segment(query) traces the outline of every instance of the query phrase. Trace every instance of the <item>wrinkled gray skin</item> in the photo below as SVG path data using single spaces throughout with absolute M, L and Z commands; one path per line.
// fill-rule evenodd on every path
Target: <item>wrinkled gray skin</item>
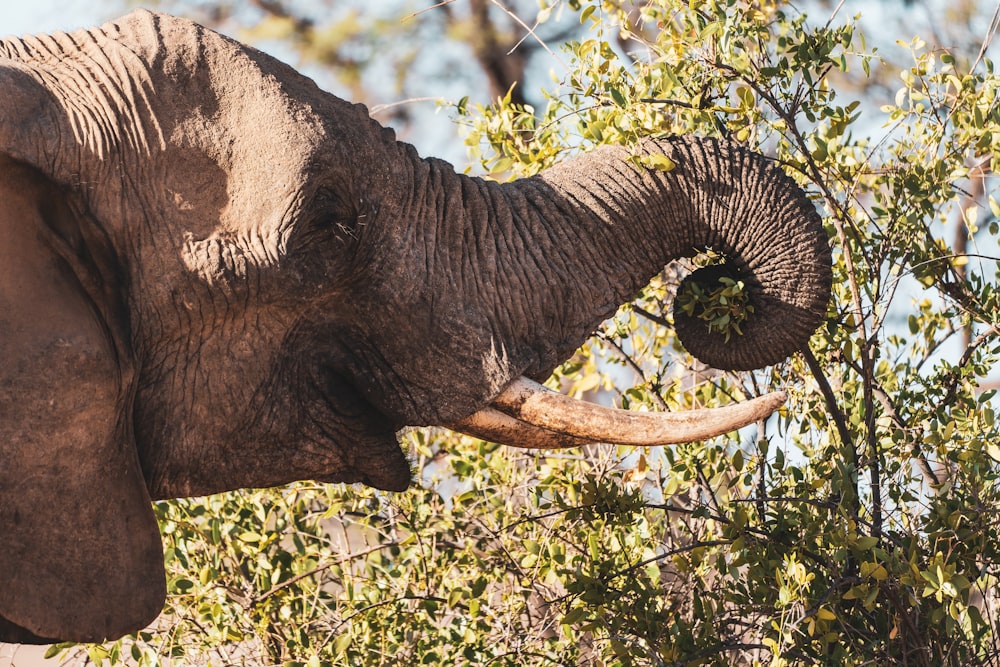
M 752 287 L 756 315 L 729 345 L 677 314 L 677 330 L 691 352 L 715 368 L 748 369 L 778 362 L 803 345 L 824 315 L 830 287 L 830 250 L 815 210 L 788 178 L 758 155 L 710 139 L 668 138 L 643 144 L 641 150 L 667 154 L 678 164 L 674 171 L 641 173 L 625 162 L 626 150 L 605 147 L 527 180 L 501 185 L 460 175 L 442 161 L 425 160 L 368 117 L 366 109 L 331 96 L 284 64 L 187 21 L 140 11 L 98 29 L 0 42 L 0 490 L 0 641 L 103 640 L 141 628 L 158 614 L 164 598 L 161 545 L 149 500 L 311 479 L 363 483 L 397 492 L 408 487 L 411 472 L 394 433 L 405 425 L 449 425 L 479 410 L 520 374 L 541 380 L 668 261 L 708 246 L 722 252 Z

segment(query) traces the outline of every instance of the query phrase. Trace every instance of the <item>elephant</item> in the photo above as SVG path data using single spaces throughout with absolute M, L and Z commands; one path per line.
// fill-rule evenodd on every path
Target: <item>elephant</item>
M 572 446 L 589 442 L 656 444 L 707 438 L 762 419 L 785 400 L 781 391 L 722 408 L 652 415 L 588 406 L 538 385 L 670 261 L 710 249 L 726 259 L 721 268 L 687 276 L 711 288 L 723 273 L 744 280 L 755 312 L 730 341 L 675 308 L 676 333 L 691 354 L 713 368 L 745 371 L 779 363 L 804 346 L 826 316 L 832 281 L 830 242 L 814 203 L 775 162 L 726 138 L 668 135 L 582 152 L 532 177 L 501 183 L 457 172 L 448 162 L 423 158 L 359 106 L 340 99 L 278 60 L 185 19 L 139 10 L 99 28 L 0 40 L 0 486 L 0 641 L 104 641 L 141 629 L 159 615 L 165 599 L 162 547 L 150 501 L 308 480 L 365 484 L 397 493 L 411 484 L 411 468 L 396 435 L 403 427 L 438 425 L 514 446 Z M 634 157 L 667 156 L 673 169 L 641 168 Z

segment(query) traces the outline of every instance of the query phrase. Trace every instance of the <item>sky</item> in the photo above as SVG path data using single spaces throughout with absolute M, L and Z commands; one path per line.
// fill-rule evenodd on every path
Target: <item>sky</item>
M 122 2 L 115 2 L 88 0 L 32 0 L 28 3 L 21 0 L 14 0 L 0 4 L 0 35 L 17 35 L 62 30 L 67 31 L 82 27 L 99 24 L 127 11 Z

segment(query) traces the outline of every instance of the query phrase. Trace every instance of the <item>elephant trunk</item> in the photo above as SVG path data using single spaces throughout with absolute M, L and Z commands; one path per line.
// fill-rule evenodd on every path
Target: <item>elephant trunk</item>
M 345 373 L 362 379 L 371 401 L 398 425 L 451 424 L 456 430 L 513 444 L 550 443 L 551 447 L 597 440 L 621 441 L 627 420 L 604 420 L 567 438 L 559 420 L 537 420 L 527 403 L 559 409 L 548 397 L 523 399 L 524 377 L 540 382 L 584 343 L 589 335 L 671 261 L 710 248 L 726 260 L 722 267 L 696 271 L 687 278 L 712 288 L 720 275 L 742 279 L 752 310 L 742 325 L 742 336 L 711 332 L 706 321 L 676 311 L 674 319 L 680 340 L 693 355 L 710 366 L 725 370 L 753 369 L 780 362 L 804 345 L 824 317 L 831 290 L 831 254 L 821 219 L 805 194 L 774 163 L 742 147 L 713 139 L 674 137 L 646 141 L 634 148 L 603 147 L 532 177 L 502 185 L 457 174 L 443 162 L 399 159 L 390 163 L 413 170 L 391 180 L 415 179 L 414 214 L 401 216 L 386 229 L 366 227 L 360 237 L 384 260 L 369 263 L 366 281 L 377 286 L 352 302 L 357 322 L 381 320 L 384 326 L 346 340 Z M 727 432 L 761 418 L 754 409 L 701 415 L 704 427 L 685 432 L 696 440 Z M 688 427 L 676 421 L 642 425 L 651 435 L 626 439 L 647 445 Z M 667 156 L 672 170 L 637 167 L 643 156 Z M 774 410 L 783 398 L 776 394 L 756 405 Z
M 538 379 L 571 354 L 599 324 L 638 292 L 667 262 L 711 248 L 724 259 L 724 265 L 696 270 L 686 279 L 713 289 L 723 275 L 743 280 L 752 309 L 738 336 L 710 330 L 706 321 L 674 307 L 674 325 L 681 342 L 693 356 L 712 367 L 724 370 L 748 370 L 778 363 L 805 345 L 824 317 L 831 291 L 831 256 L 826 233 L 813 204 L 789 177 L 764 157 L 731 143 L 698 137 L 673 137 L 643 142 L 638 149 L 604 147 L 531 178 L 505 185 L 516 218 L 534 229 L 537 249 L 558 255 L 539 260 L 538 266 L 556 267 L 553 276 L 534 276 L 525 282 L 542 285 L 534 296 L 537 312 L 550 319 L 542 329 L 551 333 L 552 319 L 562 323 L 558 347 L 527 374 Z M 672 168 L 666 170 L 638 169 L 630 158 L 644 155 L 668 157 Z M 559 299 L 567 291 L 575 293 L 569 301 Z
M 804 193 L 783 172 L 764 157 L 733 144 L 711 139 L 675 137 L 644 142 L 637 151 L 607 146 L 538 175 L 502 187 L 509 209 L 510 230 L 501 245 L 518 250 L 506 254 L 521 291 L 512 292 L 512 321 L 537 327 L 537 337 L 526 336 L 534 355 L 519 355 L 534 362 L 524 365 L 524 374 L 540 380 L 573 352 L 600 323 L 616 311 L 670 261 L 711 248 L 725 263 L 696 270 L 684 280 L 697 283 L 707 292 L 717 286 L 722 276 L 742 280 L 752 308 L 739 336 L 711 330 L 706 321 L 674 307 L 674 325 L 680 340 L 692 355 L 712 367 L 725 370 L 748 370 L 780 362 L 804 345 L 824 317 L 831 290 L 831 253 L 820 217 Z M 679 414 L 620 414 L 572 404 L 524 378 L 513 382 L 486 408 L 452 425 L 456 430 L 518 446 L 549 448 L 599 441 L 611 441 L 637 445 L 659 445 L 702 439 L 725 433 L 766 417 L 786 399 L 781 391 L 738 405 Z M 639 169 L 642 156 L 667 157 L 653 161 L 668 169 Z

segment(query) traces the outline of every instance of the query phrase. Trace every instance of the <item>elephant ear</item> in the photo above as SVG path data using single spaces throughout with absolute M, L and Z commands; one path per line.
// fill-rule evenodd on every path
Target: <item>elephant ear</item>
M 107 299 L 117 289 L 105 270 L 108 244 L 87 217 L 74 213 L 68 192 L 44 176 L 43 160 L 31 154 L 32 137 L 45 130 L 30 125 L 54 118 L 47 91 L 32 77 L 0 60 L 0 224 L 0 546 L 0 641 L 37 642 L 48 640 L 99 641 L 132 632 L 148 624 L 160 612 L 165 596 L 162 550 L 157 526 L 138 461 L 131 425 L 134 385 L 121 309 Z

